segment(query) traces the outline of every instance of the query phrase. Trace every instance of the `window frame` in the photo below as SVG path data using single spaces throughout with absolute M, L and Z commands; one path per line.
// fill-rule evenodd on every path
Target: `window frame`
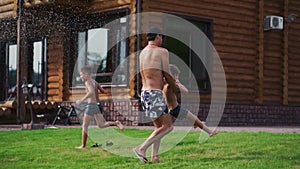
M 27 66 L 28 64 L 26 75 L 27 79 L 26 79 L 31 85 L 33 77 L 31 69 L 29 66 L 34 64 L 32 63 L 34 54 L 33 47 L 33 43 L 36 42 L 42 42 L 42 52 L 41 50 L 42 58 L 42 69 L 40 74 L 42 75 L 42 83 L 41 87 L 40 100 L 46 100 L 47 98 L 47 37 L 42 37 L 44 38 L 38 38 L 28 39 L 27 44 L 28 42 L 27 49 L 27 56 L 26 54 L 27 60 Z M 5 68 L 3 72 L 0 73 L 5 77 L 5 78 L 1 85 L 2 86 L 0 98 L 2 100 L 8 100 L 14 98 L 16 94 L 15 95 L 11 95 L 9 91 L 10 90 L 9 79 L 10 81 L 9 71 L 10 73 L 9 66 L 10 55 L 9 48 L 12 44 L 17 46 L 17 42 L 15 41 L 2 41 L 0 46 L 1 58 L 1 64 L 3 64 Z M 18 64 L 18 60 L 17 51 L 16 52 L 16 65 Z M 16 74 L 17 72 L 17 68 L 16 68 Z M 34 95 L 33 98 L 35 97 Z
M 10 70 L 9 71 L 10 67 L 9 64 L 10 58 L 10 54 L 9 49 L 10 51 L 9 47 L 12 45 L 16 45 L 17 47 L 17 42 L 15 41 L 6 41 L 8 42 L 4 42 L 5 58 L 5 77 L 4 88 L 5 92 L 4 97 L 5 100 L 10 99 L 11 96 L 9 92 L 10 88 L 9 82 L 10 80 L 10 74 L 9 76 Z M 16 51 L 16 65 L 18 64 L 17 48 Z M 15 88 L 17 85 L 17 76 L 15 78 L 16 80 Z M 16 66 L 16 75 L 17 75 L 17 70 L 18 69 Z M 16 88 L 15 89 L 16 91 Z M 15 94 L 16 96 L 16 93 Z
M 177 16 L 178 17 L 182 18 L 192 23 L 196 26 L 198 26 L 194 24 L 194 22 L 203 23 L 206 25 L 206 29 L 208 30 L 203 31 L 203 32 L 211 42 L 213 45 L 213 24 L 214 24 L 212 19 L 198 17 L 175 13 L 168 13 L 168 14 Z M 199 88 L 199 90 L 198 91 L 194 90 L 190 90 L 191 93 L 199 92 L 200 93 L 211 93 L 211 82 L 208 73 L 208 71 L 213 71 L 212 65 L 213 61 L 213 58 L 211 57 L 206 57 L 207 63 L 206 61 L 207 68 L 205 69 L 205 77 L 206 76 L 205 80 L 207 84 L 207 88 Z M 189 67 L 193 73 L 191 62 L 193 57 L 193 55 L 192 53 L 194 53 L 190 47 L 189 48 Z M 167 24 L 165 23 L 164 27 L 167 29 Z M 206 70 L 206 69 L 210 69 L 208 70 Z
M 27 82 L 31 84 L 33 84 L 34 77 L 33 72 L 34 72 L 33 68 L 34 56 L 34 43 L 36 42 L 40 42 L 42 43 L 41 50 L 41 55 L 42 53 L 41 59 L 42 63 L 41 64 L 41 73 L 40 73 L 42 77 L 41 79 L 40 94 L 40 100 L 45 100 L 47 99 L 47 95 L 48 77 L 48 73 L 47 68 L 48 64 L 47 55 L 47 48 L 48 38 L 46 37 L 40 37 L 38 38 L 29 39 L 28 42 L 28 50 L 27 48 L 28 54 L 27 65 L 32 65 L 32 67 L 27 66 Z M 33 99 L 35 99 L 35 97 L 33 94 Z M 38 86 L 37 89 L 39 88 Z
M 88 31 L 92 29 L 101 28 L 106 24 L 115 19 L 121 18 L 126 16 L 130 14 L 130 8 L 123 8 L 115 10 L 89 14 L 85 15 L 76 16 L 70 19 L 73 21 L 75 20 L 79 22 L 72 22 L 71 29 L 70 50 L 70 54 L 69 61 L 71 70 L 69 76 L 68 85 L 69 83 L 69 88 L 73 89 L 77 89 L 84 88 L 84 83 L 76 85 L 73 84 L 73 77 L 74 79 L 73 71 L 77 66 L 76 62 L 78 55 L 78 33 L 82 32 L 86 32 L 86 36 Z M 107 57 L 111 57 L 112 61 L 117 61 L 121 58 L 115 58 L 116 54 L 115 55 L 114 50 L 121 51 L 118 49 L 116 49 L 122 41 L 116 44 L 107 51 Z M 129 84 L 129 79 L 127 78 L 124 84 L 118 85 L 112 84 L 112 79 L 108 82 L 98 82 L 104 87 L 127 87 Z M 102 76 L 111 78 L 114 72 L 114 70 L 110 72 L 95 73 L 93 76 L 95 79 Z M 129 52 L 128 46 L 129 48 L 129 38 L 125 39 L 126 43 L 125 48 L 125 60 L 128 56 Z M 129 23 L 127 20 L 124 24 L 126 28 L 126 34 L 130 33 L 128 27 Z M 109 30 L 108 29 L 108 37 L 107 41 L 109 47 L 110 46 Z M 92 20 L 96 20 L 102 18 L 100 22 L 89 22 Z M 115 69 L 118 67 L 118 63 L 117 65 L 113 65 L 112 69 Z M 126 73 L 128 78 L 129 72 L 128 68 Z

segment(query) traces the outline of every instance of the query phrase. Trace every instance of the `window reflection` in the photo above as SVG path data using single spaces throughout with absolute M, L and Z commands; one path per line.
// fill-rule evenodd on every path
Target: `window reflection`
M 46 99 L 47 91 L 46 93 L 47 85 L 47 68 L 46 70 L 47 64 L 46 65 L 47 57 L 47 53 L 46 55 L 47 47 L 47 40 L 45 37 L 44 39 L 36 41 L 30 41 L 29 44 L 29 50 L 30 48 L 28 55 L 32 57 L 28 57 L 28 72 L 27 77 L 28 83 L 32 84 L 32 87 L 30 91 L 32 92 L 32 97 L 30 97 L 34 100 L 42 100 Z
M 8 54 L 7 58 L 8 64 L 8 77 L 7 81 L 8 85 L 7 84 L 8 90 L 8 94 L 10 95 L 16 92 L 16 88 L 17 74 L 17 45 L 15 44 L 10 44 L 12 45 L 8 45 Z
M 123 86 L 128 86 L 128 63 L 125 63 L 128 52 L 128 43 L 129 41 L 128 32 L 129 25 L 126 17 L 130 11 L 126 8 L 118 10 L 101 13 L 88 14 L 84 17 L 76 17 L 72 18 L 72 31 L 70 44 L 71 48 L 70 52 L 71 56 L 69 59 L 70 63 L 70 68 L 74 71 L 70 71 L 69 78 L 69 87 L 82 88 L 84 85 L 79 76 L 80 71 L 83 66 L 88 65 L 93 68 L 93 78 L 98 82 L 105 86 L 104 87 L 108 86 L 112 87 Z
M 42 74 L 41 76 L 42 70 L 42 42 L 40 41 L 38 42 L 34 42 L 33 61 L 33 70 L 34 74 L 33 81 L 34 85 L 38 85 L 37 86 L 41 85 L 41 80 Z
M 83 66 L 87 65 L 91 66 L 95 75 L 95 80 L 103 84 L 111 84 L 112 80 L 112 75 L 118 66 L 118 70 L 121 70 L 121 73 L 117 75 L 117 80 L 118 84 L 125 84 L 127 81 L 127 64 L 120 64 L 125 60 L 127 53 L 127 40 L 123 38 L 127 36 L 127 29 L 125 25 L 117 30 L 112 30 L 105 28 L 100 28 L 90 29 L 86 31 L 78 32 L 77 37 L 77 60 L 75 80 L 75 85 L 83 85 L 83 84 L 79 76 L 79 72 Z M 108 49 L 109 43 L 110 38 L 116 38 L 117 44 L 110 49 Z

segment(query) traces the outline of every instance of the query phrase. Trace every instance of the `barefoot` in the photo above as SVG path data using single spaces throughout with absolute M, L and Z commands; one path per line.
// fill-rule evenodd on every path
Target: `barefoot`
M 157 163 L 161 162 L 158 157 L 152 157 L 152 161 L 153 163 Z
M 122 133 L 124 131 L 124 127 L 120 121 L 116 121 L 117 126 L 121 131 Z
M 74 147 L 77 149 L 85 149 L 87 147 L 81 145 L 81 146 Z

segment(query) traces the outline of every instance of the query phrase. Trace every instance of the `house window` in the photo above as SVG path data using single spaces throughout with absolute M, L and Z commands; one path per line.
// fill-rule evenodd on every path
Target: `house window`
M 29 52 L 28 65 L 28 83 L 33 85 L 31 90 L 33 99 L 38 100 L 45 100 L 47 92 L 46 93 L 47 85 L 47 70 L 46 65 L 47 67 L 46 60 L 47 60 L 46 55 L 47 57 L 46 52 L 47 48 L 46 45 L 47 41 L 46 38 L 40 40 L 30 41 L 29 45 L 28 45 L 30 50 L 28 50 Z
M 71 57 L 70 63 L 74 70 L 70 80 L 70 86 L 75 87 L 79 87 L 84 85 L 79 75 L 80 71 L 83 66 L 88 65 L 92 67 L 94 79 L 104 86 L 113 86 L 111 85 L 125 86 L 128 84 L 127 65 L 120 64 L 125 60 L 128 54 L 128 38 L 126 38 L 128 34 L 128 30 L 127 29 L 128 25 L 126 18 L 121 17 L 126 15 L 126 12 L 112 12 L 106 15 L 102 14 L 94 14 L 85 18 L 76 19 L 75 25 L 79 25 L 80 26 L 75 26 L 76 30 L 73 30 L 73 43 L 75 50 L 71 51 L 72 55 L 75 55 L 75 59 Z M 104 23 L 108 23 L 114 19 L 118 19 L 119 23 L 116 27 L 112 28 L 106 28 L 102 27 Z M 115 77 L 115 73 L 114 75 L 116 69 L 119 71 Z M 112 85 L 112 81 L 117 82 Z M 95 22 L 100 20 L 103 22 Z M 94 22 L 90 22 L 93 20 Z M 102 19 L 95 19 L 100 18 Z
M 173 24 L 179 21 L 173 20 L 170 18 L 166 19 L 165 25 L 166 35 L 175 34 L 181 37 L 178 39 L 168 36 L 165 37 L 164 42 L 165 47 L 169 50 L 170 54 L 170 63 L 178 66 L 181 71 L 180 80 L 191 92 L 210 92 L 210 83 L 207 68 L 209 68 L 212 60 L 211 55 L 209 49 L 209 44 L 205 43 L 207 37 L 212 41 L 212 22 L 208 20 L 205 20 L 183 16 L 180 16 L 193 24 L 199 29 L 207 36 L 203 37 L 199 37 L 195 36 L 194 29 L 189 28 L 185 25 L 179 24 Z M 200 56 L 196 56 L 198 55 L 192 50 L 196 48 L 200 50 Z M 186 45 L 181 41 L 190 42 Z M 196 81 L 196 85 L 192 82 Z
M 32 99 L 42 100 L 46 99 L 47 76 L 46 61 L 46 39 L 41 40 L 33 41 L 28 41 L 26 59 L 27 57 L 27 73 L 24 75 L 27 77 L 27 81 L 29 85 L 31 94 L 32 94 Z M 0 83 L 1 89 L 1 95 L 0 93 L 1 100 L 10 100 L 15 99 L 17 92 L 17 69 L 18 57 L 17 52 L 18 46 L 14 43 L 4 43 L 6 42 L 0 44 L 0 57 L 1 65 L 6 68 L 2 71 L 1 71 L 0 75 L 6 78 Z
M 4 78 L 3 79 L 0 83 L 0 99 L 3 100 L 11 100 L 15 98 L 16 97 L 17 87 L 16 89 L 17 83 L 17 47 L 16 43 L 13 43 L 3 42 L 1 43 L 0 44 L 0 64 L 3 69 L 4 70 L 0 71 L 0 76 Z
M 7 66 L 6 70 L 7 74 L 6 72 L 6 98 L 10 99 L 15 97 L 16 95 L 17 77 L 17 45 L 15 44 L 11 44 L 7 43 L 6 48 L 6 64 Z

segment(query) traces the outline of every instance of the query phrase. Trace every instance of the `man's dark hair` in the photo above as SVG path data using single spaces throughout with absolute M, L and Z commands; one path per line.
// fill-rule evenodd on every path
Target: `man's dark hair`
M 85 73 L 89 75 L 91 75 L 92 71 L 92 68 L 89 66 L 85 66 L 81 68 L 81 72 Z
M 153 41 L 154 40 L 156 36 L 161 34 L 161 30 L 157 27 L 155 26 L 153 26 L 149 28 L 147 35 L 147 40 L 149 41 Z

